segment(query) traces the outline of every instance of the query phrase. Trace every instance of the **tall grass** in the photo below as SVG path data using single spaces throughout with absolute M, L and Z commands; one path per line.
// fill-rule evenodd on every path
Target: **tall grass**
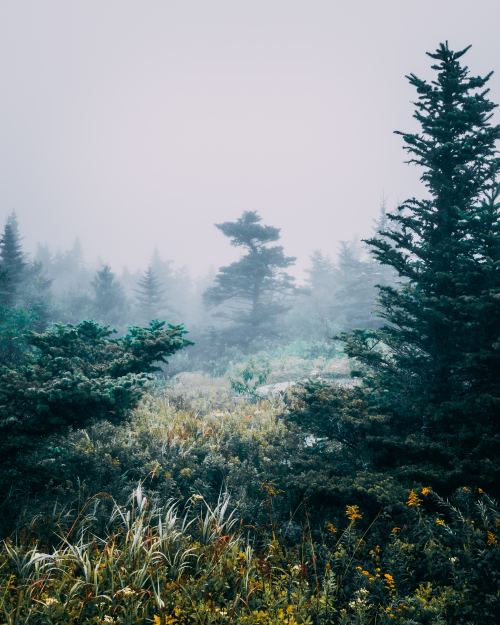
M 495 530 L 498 518 L 494 502 L 484 494 L 464 493 L 453 504 L 428 491 L 410 494 L 406 504 L 411 522 L 406 528 L 390 527 L 378 516 L 368 520 L 357 506 L 347 506 L 341 526 L 328 523 L 323 529 L 304 524 L 301 543 L 291 547 L 272 524 L 267 530 L 244 524 L 228 494 L 222 491 L 213 506 L 200 495 L 193 495 L 183 506 L 171 499 L 162 505 L 147 497 L 140 483 L 125 506 L 100 493 L 84 505 L 69 528 L 64 517 L 53 521 L 60 526 L 58 546 L 47 552 L 39 550 L 39 545 L 12 541 L 4 541 L 0 555 L 0 621 L 6 625 L 89 624 L 105 623 L 127 625 L 147 623 L 158 625 L 256 624 L 273 625 L 404 623 L 464 623 L 473 621 L 457 619 L 468 607 L 471 591 L 482 592 L 483 610 L 495 610 L 491 583 L 480 574 L 491 568 L 499 554 Z M 425 564 L 430 558 L 437 573 L 426 579 Z M 280 496 L 268 487 L 269 498 Z

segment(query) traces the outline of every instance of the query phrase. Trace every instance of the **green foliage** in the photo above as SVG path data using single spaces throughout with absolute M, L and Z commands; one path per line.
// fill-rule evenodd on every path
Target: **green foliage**
M 499 556 L 495 525 L 499 515 L 492 500 L 485 494 L 462 491 L 449 503 L 428 489 L 407 494 L 403 523 L 397 526 L 391 516 L 371 515 L 355 504 L 338 509 L 334 517 L 317 527 L 307 522 L 300 528 L 298 542 L 291 545 L 279 534 L 271 516 L 267 526 L 245 525 L 227 494 L 221 494 L 213 505 L 196 492 L 190 497 L 184 510 L 171 499 L 162 504 L 150 499 L 139 484 L 127 506 L 121 506 L 104 492 L 87 501 L 76 517 L 54 516 L 60 538 L 54 548 L 5 542 L 0 553 L 0 583 L 5 590 L 0 597 L 0 609 L 7 625 L 22 623 L 92 625 L 99 623 L 130 625 L 149 622 L 159 625 L 191 625 L 235 623 L 241 625 L 368 625 L 372 623 L 486 625 L 495 621 L 498 579 L 489 572 L 498 570 Z M 265 484 L 268 507 L 281 496 L 275 488 Z
M 448 623 L 485 625 L 494 622 L 499 552 L 497 541 L 498 514 L 493 501 L 478 488 L 462 488 L 448 502 L 428 488 L 404 489 L 389 475 L 373 475 L 363 469 L 362 458 L 355 473 L 348 454 L 344 475 L 337 471 L 342 456 L 334 446 L 324 446 L 319 430 L 316 442 L 307 442 L 299 430 L 287 429 L 278 416 L 284 405 L 278 400 L 247 403 L 212 390 L 207 397 L 170 394 L 145 398 L 129 422 L 115 426 L 105 421 L 54 440 L 53 445 L 35 455 L 46 482 L 45 500 L 17 501 L 16 511 L 25 507 L 17 544 L 7 541 L 0 552 L 0 584 L 9 591 L 0 597 L 4 622 L 63 623 L 98 623 L 112 617 L 116 625 L 151 621 L 180 624 L 225 623 L 231 609 L 233 623 L 303 624 Z M 338 420 L 327 396 L 323 406 L 316 402 L 311 410 L 329 410 L 327 436 Z M 136 482 L 143 484 L 126 507 L 119 505 Z M 356 389 L 345 389 L 345 402 L 356 401 Z M 233 492 L 232 504 L 223 493 Z
M 498 467 L 495 421 L 498 411 L 499 260 L 497 151 L 500 127 L 491 124 L 492 103 L 487 100 L 486 78 L 471 77 L 459 61 L 466 50 L 455 53 L 443 44 L 432 56 L 438 77 L 431 83 L 409 76 L 419 95 L 415 116 L 421 131 L 402 135 L 413 162 L 423 167 L 428 200 L 411 199 L 379 223 L 379 234 L 369 241 L 382 270 L 344 246 L 337 272 L 344 326 L 365 325 L 347 337 L 346 352 L 357 359 L 361 382 L 344 380 L 348 365 L 332 341 L 327 347 L 298 342 L 260 362 L 257 356 L 239 367 L 229 361 L 239 350 L 224 353 L 237 374 L 210 384 L 205 397 L 199 375 L 145 397 L 148 382 L 167 358 L 188 344 L 184 328 L 153 321 L 147 328 L 133 327 L 121 338 L 96 322 L 54 326 L 46 332 L 29 332 L 43 317 L 42 272 L 24 262 L 15 220 L 9 219 L 0 247 L 0 363 L 0 432 L 2 532 L 15 532 L 0 549 L 1 622 L 44 624 L 265 625 L 446 625 L 490 625 L 498 612 L 498 512 L 493 498 Z M 235 323 L 221 342 L 267 348 L 294 287 L 285 269 L 293 263 L 275 243 L 280 230 L 261 224 L 258 214 L 246 211 L 240 219 L 217 226 L 236 246 L 246 249 L 245 257 L 220 271 L 205 297 Z M 151 267 L 140 282 L 139 306 L 149 315 L 161 305 L 162 288 Z M 256 389 L 272 377 L 295 382 L 313 375 L 288 396 L 259 401 Z M 96 307 L 109 317 L 116 282 L 108 267 L 94 281 Z M 381 276 L 381 310 L 387 324 L 378 330 L 369 311 L 375 277 Z M 318 255 L 311 284 L 328 291 L 331 265 Z M 387 284 L 394 270 L 400 275 L 399 287 Z M 362 311 L 353 313 L 353 302 L 364 302 Z M 138 482 L 129 503 L 120 504 Z
M 264 362 L 258 362 L 252 358 L 244 365 L 238 373 L 238 377 L 229 377 L 232 390 L 238 395 L 242 395 L 254 401 L 258 398 L 257 388 L 265 384 L 270 373 L 270 368 L 268 364 Z
M 488 77 L 472 77 L 460 61 L 467 49 L 455 53 L 444 43 L 430 56 L 435 62 L 436 79 L 431 83 L 412 75 L 408 78 L 418 93 L 415 116 L 421 128 L 418 133 L 401 133 L 412 162 L 423 168 L 421 179 L 430 195 L 426 200 L 409 199 L 387 216 L 390 227 L 382 224 L 378 235 L 368 241 L 377 260 L 400 274 L 400 286 L 380 286 L 380 313 L 387 323 L 379 330 L 357 330 L 345 337 L 347 354 L 357 360 L 364 383 L 363 399 L 368 414 L 367 431 L 358 431 L 358 449 L 374 472 L 390 471 L 408 483 L 414 480 L 434 485 L 446 492 L 473 481 L 494 492 L 500 466 L 497 461 L 498 436 L 495 421 L 500 403 L 499 389 L 500 357 L 498 338 L 500 323 L 498 300 L 500 249 L 496 143 L 500 136 L 500 126 L 490 122 L 495 105 L 486 98 Z M 332 411 L 343 396 L 332 390 Z M 356 407 L 352 405 L 352 419 L 357 420 Z
M 51 435 L 63 432 L 72 427 L 83 428 L 93 421 L 105 419 L 115 423 L 122 421 L 141 398 L 150 373 L 156 371 L 159 363 L 166 362 L 167 357 L 188 344 L 183 326 L 165 326 L 163 322 L 153 321 L 148 328 L 132 327 L 124 337 L 112 338 L 112 331 L 93 322 L 86 321 L 76 325 L 56 325 L 44 333 L 29 333 L 23 337 L 28 349 L 18 356 L 17 362 L 3 362 L 0 367 L 0 447 L 2 463 L 4 468 L 3 487 L 8 486 L 14 474 L 22 473 L 23 465 L 20 455 L 41 444 Z
M 6 366 L 15 367 L 22 361 L 25 350 L 27 349 L 26 336 L 35 324 L 36 318 L 33 311 L 25 310 L 17 308 L 4 306 L 0 306 L 0 366 Z

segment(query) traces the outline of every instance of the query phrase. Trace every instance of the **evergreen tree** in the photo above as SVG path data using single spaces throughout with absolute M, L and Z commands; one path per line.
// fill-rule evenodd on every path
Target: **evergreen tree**
M 151 258 L 150 267 L 157 278 L 161 286 L 164 314 L 167 314 L 169 319 L 178 319 L 182 318 L 185 322 L 191 311 L 192 298 L 190 277 L 186 268 L 176 268 L 171 260 L 166 260 L 162 259 L 157 249 L 155 249 Z
M 108 325 L 120 326 L 125 316 L 127 305 L 125 294 L 121 285 L 112 271 L 109 265 L 104 265 L 96 274 L 92 282 L 94 293 L 93 301 L 94 315 L 97 320 Z
M 314 251 L 310 259 L 310 265 L 306 272 L 305 286 L 297 297 L 291 316 L 291 322 L 294 327 L 294 335 L 305 336 L 309 339 L 314 338 L 325 340 L 331 339 L 335 333 L 332 317 L 332 311 L 335 300 L 336 274 L 334 265 L 331 259 L 319 251 Z
M 25 341 L 27 348 L 13 360 L 2 360 L 2 344 L 0 340 L 0 493 L 3 500 L 20 483 L 23 489 L 29 489 L 43 471 L 43 467 L 36 467 L 36 473 L 27 474 L 25 462 L 32 452 L 46 444 L 52 436 L 66 433 L 70 428 L 83 428 L 94 422 L 101 420 L 119 423 L 126 419 L 146 390 L 149 379 L 170 356 L 191 343 L 185 339 L 186 331 L 182 325 L 166 326 L 164 322 L 154 321 L 147 327 L 131 327 L 125 336 L 113 338 L 113 330 L 91 321 L 84 321 L 75 326 L 56 324 L 44 333 L 24 332 L 18 339 Z M 17 319 L 17 327 L 21 327 L 24 321 Z
M 50 321 L 54 319 L 54 307 L 51 290 L 52 281 L 46 275 L 41 264 L 38 262 L 29 262 L 26 265 L 24 272 L 23 279 L 19 286 L 18 307 L 30 312 L 33 320 L 32 329 L 40 331 L 46 328 Z
M 494 105 L 487 97 L 486 85 L 490 77 L 471 76 L 460 60 L 468 48 L 455 53 L 445 43 L 429 56 L 434 60 L 435 80 L 430 83 L 412 74 L 407 78 L 419 93 L 414 116 L 421 127 L 417 133 L 401 133 L 411 162 L 423 168 L 421 179 L 428 191 L 428 199 L 408 199 L 388 219 L 394 225 L 368 241 L 378 262 L 396 270 L 403 281 L 402 287 L 385 286 L 380 289 L 380 300 L 386 324 L 378 333 L 354 333 L 347 342 L 348 352 L 366 366 L 366 382 L 372 390 L 370 401 L 377 412 L 387 415 L 386 423 L 377 427 L 370 440 L 376 467 L 397 466 L 401 474 L 428 480 L 450 488 L 468 482 L 493 485 L 498 467 L 495 463 L 498 441 L 494 424 L 499 408 L 499 334 L 500 324 L 499 289 L 499 207 L 496 180 L 498 165 L 496 143 L 500 137 L 500 126 L 491 122 Z
M 0 306 L 22 308 L 26 314 L 18 314 L 13 311 L 4 314 L 9 318 L 16 318 L 31 319 L 31 329 L 41 330 L 45 328 L 51 317 L 51 296 L 50 291 L 51 281 L 46 276 L 40 263 L 30 261 L 25 255 L 22 248 L 17 219 L 14 213 L 8 217 L 0 243 Z
M 21 244 L 21 240 L 16 216 L 13 212 L 8 218 L 2 235 L 0 239 L 0 303 L 3 305 L 15 305 L 20 284 L 23 278 L 26 263 Z
M 219 316 L 233 321 L 236 341 L 246 343 L 258 337 L 275 335 L 277 331 L 277 319 L 290 308 L 289 297 L 295 290 L 293 277 L 283 271 L 294 263 L 295 258 L 285 256 L 282 246 L 269 245 L 279 240 L 280 232 L 278 228 L 261 224 L 261 217 L 254 211 L 246 211 L 236 221 L 217 224 L 217 228 L 230 239 L 231 244 L 247 251 L 241 259 L 227 266 L 220 268 L 215 278 L 215 284 L 204 292 L 204 300 L 209 306 L 217 307 Z
M 138 287 L 136 290 L 136 300 L 138 311 L 138 315 L 141 320 L 146 321 L 159 318 L 164 310 L 165 300 L 165 290 L 153 268 L 150 265 L 138 282 Z
M 331 311 L 332 321 L 337 330 L 347 330 L 373 328 L 380 325 L 380 319 L 376 312 L 376 299 L 377 293 L 376 286 L 379 276 L 376 266 L 372 259 L 362 257 L 361 246 L 355 242 L 348 242 L 342 241 L 336 264 L 335 277 L 335 296 Z

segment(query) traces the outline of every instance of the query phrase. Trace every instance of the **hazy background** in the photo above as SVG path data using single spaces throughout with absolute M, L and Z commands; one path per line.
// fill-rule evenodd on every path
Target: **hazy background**
M 447 38 L 455 49 L 473 43 L 466 60 L 475 73 L 484 73 L 500 65 L 500 2 L 492 0 L 347 1 L 235 0 L 130 1 L 0 0 L 0 219 L 15 209 L 27 249 L 33 251 L 38 241 L 68 249 L 79 235 L 87 258 L 99 257 L 116 268 L 146 266 L 156 245 L 163 256 L 189 266 L 194 274 L 203 274 L 209 265 L 219 266 L 236 255 L 212 223 L 237 217 L 244 210 L 258 210 L 268 223 L 281 227 L 286 252 L 298 256 L 302 268 L 313 248 L 334 254 L 340 240 L 367 234 L 385 193 L 390 207 L 408 195 L 421 192 L 415 169 L 404 165 L 400 139 L 391 131 L 412 128 L 412 91 L 403 75 L 409 72 L 429 76 L 429 60 L 423 53 Z M 492 100 L 500 100 L 498 77 L 491 80 Z

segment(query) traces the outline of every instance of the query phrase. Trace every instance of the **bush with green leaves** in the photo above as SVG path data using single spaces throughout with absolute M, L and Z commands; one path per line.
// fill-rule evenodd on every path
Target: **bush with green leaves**
M 238 395 L 244 396 L 251 400 L 256 401 L 258 397 L 258 388 L 266 383 L 270 372 L 270 366 L 264 361 L 258 363 L 255 359 L 250 359 L 245 365 L 241 366 L 231 375 L 229 379 L 232 390 Z
M 66 432 L 71 428 L 83 428 L 96 421 L 105 420 L 114 423 L 122 422 L 143 396 L 149 379 L 161 363 L 166 362 L 168 356 L 189 344 L 185 337 L 186 332 L 183 326 L 167 326 L 164 322 L 154 321 L 147 328 L 131 327 L 126 335 L 115 339 L 112 330 L 91 321 L 85 321 L 75 326 L 59 324 L 42 333 L 27 333 L 22 338 L 26 347 L 13 362 L 0 363 L 0 460 L 2 467 L 2 491 L 16 485 L 26 466 L 25 461 L 31 450 L 39 448 L 52 436 Z

